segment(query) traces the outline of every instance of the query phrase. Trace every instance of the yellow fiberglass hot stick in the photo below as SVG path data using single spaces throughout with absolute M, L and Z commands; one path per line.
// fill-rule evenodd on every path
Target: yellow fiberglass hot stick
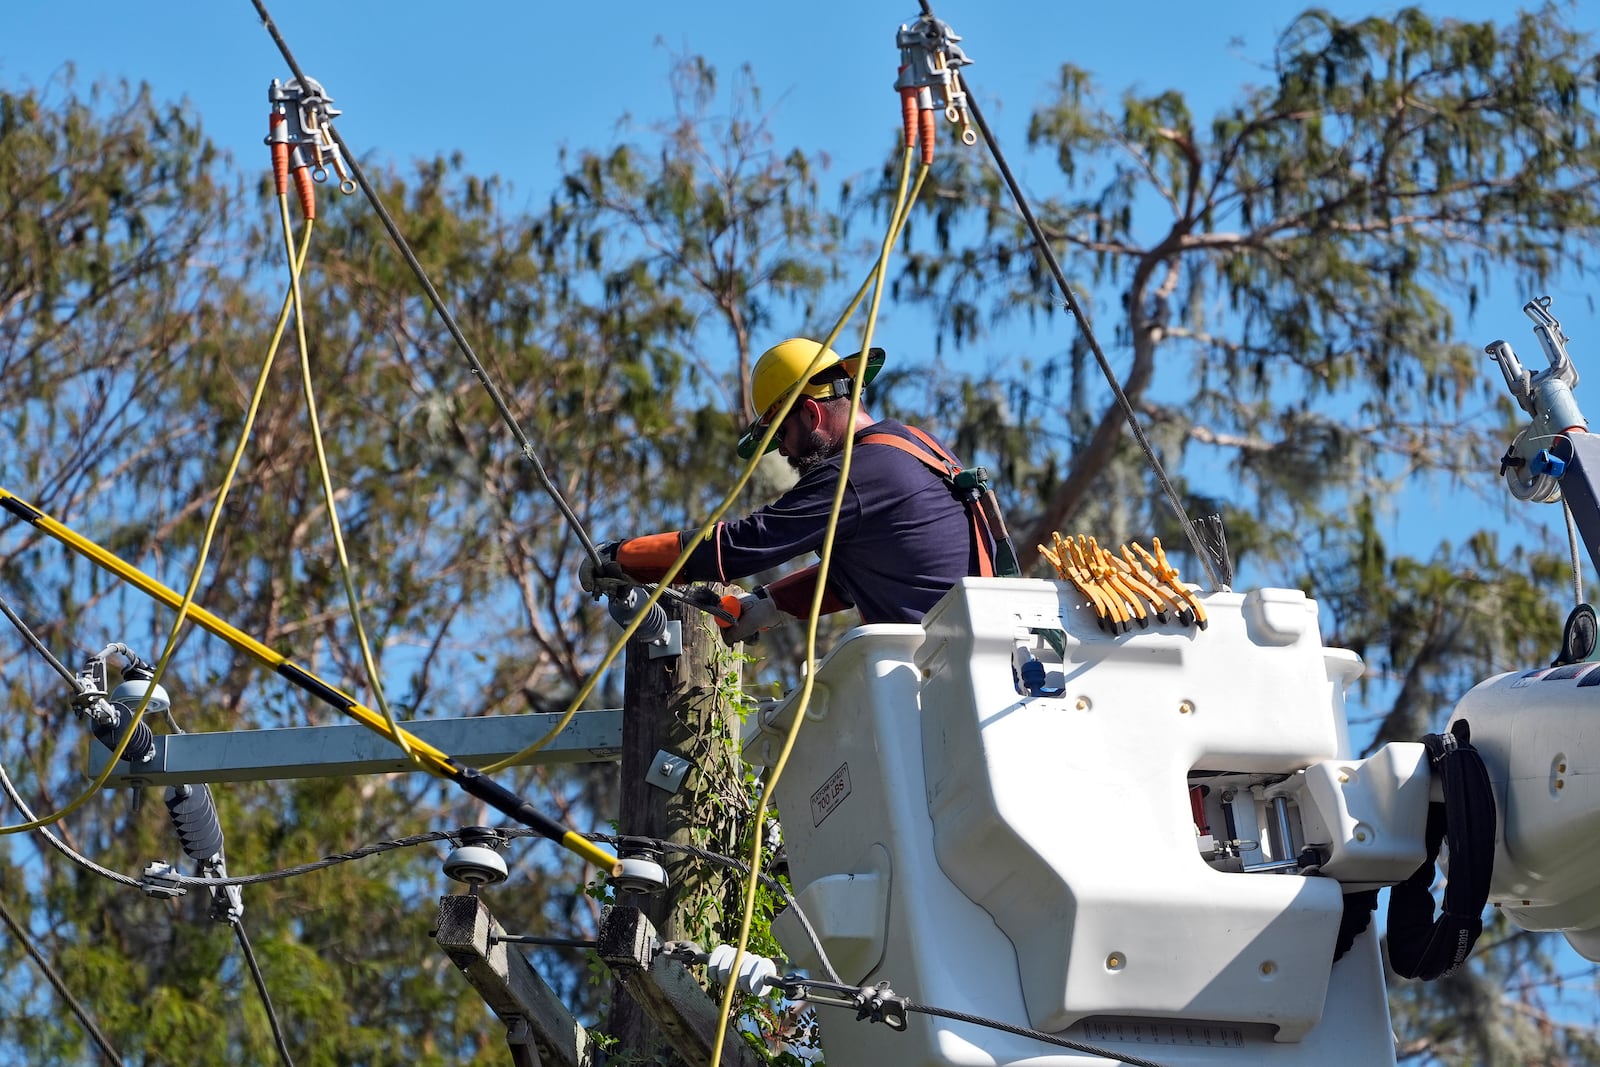
M 290 311 L 291 299 L 286 296 L 246 411 L 244 425 L 209 517 L 188 587 L 149 685 L 138 704 L 104 768 L 80 795 L 55 812 L 42 816 L 24 812 L 26 819 L 23 823 L 0 826 L 0 834 L 20 833 L 42 828 L 77 810 L 102 789 L 144 719 L 151 699 L 175 649 L 222 513 L 223 506 L 249 439 Z M 295 263 L 303 262 L 310 239 L 309 225 Z
M 596 867 L 614 874 L 621 868 L 614 856 L 577 832 L 566 828 L 475 768 L 462 765 L 426 741 L 401 730 L 420 765 L 432 773 L 450 779 L 471 795 L 562 846 Z M 188 615 L 201 627 L 256 660 L 296 686 L 376 732 L 388 736 L 388 727 L 381 716 L 278 652 L 199 606 L 191 606 Z M 0 487 L 0 507 L 166 606 L 177 610 L 183 598 L 177 593 L 104 548 Z

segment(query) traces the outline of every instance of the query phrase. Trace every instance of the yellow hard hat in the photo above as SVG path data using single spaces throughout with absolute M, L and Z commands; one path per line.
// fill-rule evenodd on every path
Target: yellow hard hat
M 861 375 L 863 386 L 872 382 L 883 366 L 886 356 L 883 349 L 871 348 L 863 360 L 862 352 L 843 359 L 833 350 L 814 340 L 796 337 L 785 340 L 770 348 L 759 357 L 751 373 L 752 404 L 758 415 L 738 441 L 737 451 L 740 458 L 750 458 L 780 404 L 802 379 L 807 379 L 800 395 L 821 398 L 844 394 L 837 388 L 838 382 L 815 383 L 812 379 L 822 372 L 841 363 L 851 378 Z M 776 437 L 766 451 L 777 448 Z

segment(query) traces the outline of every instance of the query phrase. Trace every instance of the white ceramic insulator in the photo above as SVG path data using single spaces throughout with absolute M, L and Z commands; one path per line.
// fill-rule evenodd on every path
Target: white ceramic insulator
M 757 996 L 762 995 L 773 986 L 778 967 L 768 958 L 745 953 L 740 963 L 736 987 L 742 992 Z M 718 984 L 727 985 L 737 951 L 732 945 L 718 945 L 711 950 L 707 964 L 711 976 Z

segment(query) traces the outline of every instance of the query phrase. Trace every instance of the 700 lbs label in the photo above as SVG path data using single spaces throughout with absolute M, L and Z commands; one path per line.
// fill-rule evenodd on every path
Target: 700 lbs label
M 847 762 L 828 778 L 811 796 L 810 800 L 815 826 L 820 826 L 821 822 L 833 812 L 851 792 L 851 785 Z

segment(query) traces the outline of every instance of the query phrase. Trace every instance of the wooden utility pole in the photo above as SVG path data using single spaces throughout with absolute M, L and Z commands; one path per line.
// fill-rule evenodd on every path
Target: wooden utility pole
M 699 846 L 725 855 L 735 852 L 745 796 L 737 744 L 738 726 L 732 696 L 739 684 L 738 663 L 722 642 L 710 617 L 692 608 L 663 601 L 670 619 L 681 624 L 681 654 L 651 657 L 648 647 L 635 640 L 626 651 L 619 833 Z M 661 857 L 671 884 L 665 894 L 625 894 L 620 901 L 640 909 L 663 940 L 719 941 L 726 935 L 718 920 L 730 895 L 723 890 L 739 881 L 729 872 L 680 853 Z M 618 986 L 607 1028 L 624 1049 L 647 1055 L 661 1046 L 663 1037 L 634 999 Z M 681 784 L 670 789 L 676 771 L 682 773 Z

